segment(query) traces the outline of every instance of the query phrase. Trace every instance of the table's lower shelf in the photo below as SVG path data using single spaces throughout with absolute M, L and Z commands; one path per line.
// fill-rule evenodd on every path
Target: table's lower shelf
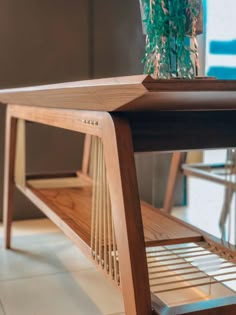
M 235 290 L 236 286 L 236 265 L 232 262 L 221 256 L 206 242 L 200 232 L 196 232 L 184 224 L 147 204 L 143 201 L 141 204 L 149 274 L 150 287 L 153 305 L 158 314 L 181 314 L 201 311 L 201 310 L 235 304 L 236 300 Z M 63 179 L 56 181 L 57 187 L 52 188 L 55 184 L 54 179 L 46 180 L 27 181 L 26 187 L 17 187 L 34 203 L 55 223 L 82 249 L 84 253 L 91 257 L 91 223 L 92 189 L 91 182 L 81 175 L 76 174 L 75 178 Z M 113 268 L 119 265 L 119 255 L 112 249 Z M 69 187 L 71 183 L 76 184 L 76 188 Z M 70 183 L 65 187 L 61 187 L 65 182 Z M 228 314 L 224 311 L 218 314 Z
M 43 188 L 42 185 L 49 186 L 44 178 L 41 182 L 39 179 L 27 181 L 29 183 L 25 189 L 19 187 L 24 194 L 33 202 L 37 205 L 41 204 L 40 208 L 47 216 L 49 213 L 53 214 L 56 225 L 57 223 L 62 229 L 65 224 L 81 239 L 89 246 L 91 242 L 91 218 L 92 196 L 92 186 L 90 185 L 88 180 L 85 185 L 74 188 L 69 187 L 63 188 L 60 187 L 60 183 L 57 188 Z M 161 245 L 175 244 L 189 242 L 198 242 L 202 240 L 201 234 L 194 231 L 179 222 L 174 221 L 150 205 L 144 202 L 141 202 L 142 216 L 143 220 L 145 241 L 147 247 Z M 79 174 L 79 178 L 84 176 Z M 71 178 L 67 181 L 71 183 Z M 60 179 L 61 183 L 65 179 Z M 50 179 L 49 183 L 54 182 Z M 42 202 L 44 206 L 42 208 Z

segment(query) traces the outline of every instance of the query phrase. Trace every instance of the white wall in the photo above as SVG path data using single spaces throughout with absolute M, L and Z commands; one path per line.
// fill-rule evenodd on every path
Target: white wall
M 210 43 L 213 41 L 231 41 L 236 39 L 236 20 L 235 16 L 236 6 L 236 0 L 224 0 L 226 1 L 218 0 L 206 0 L 207 7 L 207 11 L 206 40 L 206 73 L 210 67 L 231 67 L 236 67 L 236 55 L 231 54 L 212 54 L 210 51 Z

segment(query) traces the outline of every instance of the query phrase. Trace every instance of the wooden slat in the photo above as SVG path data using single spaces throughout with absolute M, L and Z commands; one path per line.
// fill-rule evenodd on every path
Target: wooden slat
M 82 165 L 82 171 L 83 173 L 88 175 L 89 171 L 90 152 L 91 148 L 91 135 L 85 135 L 84 144 L 83 158 Z
M 162 211 L 156 209 L 150 205 L 142 201 L 142 213 L 144 228 L 145 241 L 147 247 L 159 245 L 163 245 L 183 243 L 194 242 L 198 242 L 203 240 L 201 234 L 194 231 L 179 222 L 174 221 L 169 217 L 164 215 Z
M 82 188 L 87 186 L 91 186 L 91 181 L 88 180 L 83 177 L 64 177 L 66 178 L 46 179 L 39 179 L 29 180 L 28 179 L 27 184 L 34 188 L 39 189 L 44 189 L 63 188 L 76 188 L 80 187 Z

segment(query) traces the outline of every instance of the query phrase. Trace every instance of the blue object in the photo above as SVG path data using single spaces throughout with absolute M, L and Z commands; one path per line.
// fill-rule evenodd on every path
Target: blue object
M 231 79 L 236 79 L 236 67 L 227 67 L 213 66 L 215 67 L 210 67 L 207 73 L 208 76 L 212 76 L 217 78 L 220 79 L 230 80 Z
M 236 55 L 236 40 L 233 40 L 229 41 L 211 41 L 210 44 L 210 53 L 213 54 L 231 55 Z
M 206 34 L 206 55 L 207 59 L 206 70 L 206 75 L 215 77 L 218 79 L 236 79 L 236 34 L 232 31 L 235 27 L 235 21 L 234 17 L 231 13 L 236 7 L 236 0 L 235 5 L 233 0 L 230 2 L 230 6 L 226 6 L 224 10 L 221 0 L 208 0 L 203 0 L 204 12 L 204 27 Z M 227 18 L 227 21 L 224 20 Z

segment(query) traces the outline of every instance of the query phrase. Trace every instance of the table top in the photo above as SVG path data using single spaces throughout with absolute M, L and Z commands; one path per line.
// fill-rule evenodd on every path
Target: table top
M 192 80 L 180 79 L 160 80 L 154 80 L 151 76 L 145 75 L 135 75 L 137 76 L 117 77 L 104 79 L 70 82 L 39 86 L 0 90 L 0 102 L 4 103 L 20 105 L 38 106 L 58 108 L 104 111 L 112 112 L 117 111 L 152 111 L 169 110 L 173 111 L 186 110 L 225 110 L 236 109 L 236 80 L 217 80 L 209 78 L 199 78 Z

